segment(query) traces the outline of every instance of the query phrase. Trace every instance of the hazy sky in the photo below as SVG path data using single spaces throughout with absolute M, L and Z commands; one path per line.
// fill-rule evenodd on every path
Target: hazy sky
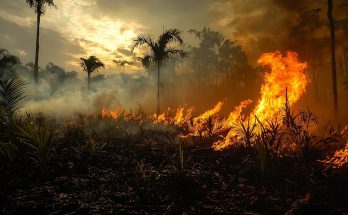
M 40 65 L 44 66 L 50 61 L 69 69 L 81 70 L 78 66 L 79 58 L 94 55 L 98 56 L 106 63 L 109 70 L 117 67 L 112 63 L 113 59 L 121 58 L 130 59 L 134 56 L 129 50 L 129 46 L 136 35 L 140 33 L 149 33 L 156 36 L 165 28 L 177 27 L 185 32 L 193 28 L 200 29 L 206 26 L 224 33 L 226 37 L 240 41 L 251 60 L 255 59 L 261 52 L 276 49 L 288 34 L 286 27 L 296 20 L 295 14 L 298 9 L 307 5 L 311 2 L 311 6 L 322 5 L 314 0 L 55 0 L 58 9 L 48 8 L 41 21 L 41 42 Z M 12 53 L 19 56 L 24 63 L 34 61 L 36 18 L 33 9 L 28 8 L 24 0 L 0 0 L 0 48 L 8 49 Z M 186 32 L 185 37 L 189 36 Z

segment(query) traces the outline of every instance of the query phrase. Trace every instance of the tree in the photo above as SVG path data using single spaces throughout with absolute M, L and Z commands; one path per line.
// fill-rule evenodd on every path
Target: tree
M 90 79 L 91 73 L 95 72 L 93 71 L 97 71 L 101 68 L 105 68 L 104 62 L 103 64 L 96 56 L 91 56 L 87 59 L 83 58 L 80 58 L 80 64 L 83 69 L 83 71 L 87 72 L 88 76 L 88 91 L 90 88 Z
M 328 0 L 328 7 L 327 14 L 329 22 L 330 31 L 331 39 L 331 56 L 332 76 L 332 81 L 333 99 L 333 103 L 334 109 L 336 116 L 338 113 L 338 101 L 337 84 L 336 65 L 336 47 L 335 28 L 335 22 L 333 16 L 333 0 Z
M 216 77 L 217 73 L 216 74 L 217 68 L 219 58 L 218 51 L 224 41 L 224 37 L 222 33 L 213 30 L 209 28 L 204 27 L 201 31 L 193 29 L 189 30 L 189 33 L 193 34 L 199 39 L 199 43 L 198 47 L 192 47 L 190 53 L 193 67 L 196 73 L 197 81 L 197 86 L 204 83 L 209 85 L 214 83 L 212 75 Z
M 0 68 L 3 68 L 9 65 L 14 65 L 20 63 L 20 62 L 19 58 L 15 56 L 10 54 L 6 49 L 0 49 Z
M 324 65 L 324 59 L 326 56 L 326 45 L 329 41 L 329 38 L 325 35 L 317 33 L 327 24 L 321 18 L 321 8 L 304 8 L 298 11 L 298 17 L 296 21 L 295 25 L 290 28 L 288 46 L 300 53 L 303 58 L 310 64 L 309 71 L 310 76 L 311 74 L 311 85 L 313 88 L 316 99 L 320 99 L 319 94 L 319 90 L 320 78 L 321 74 L 320 70 Z
M 182 56 L 185 54 L 182 50 L 171 47 L 171 43 L 178 43 L 182 46 L 183 42 L 181 35 L 181 31 L 177 29 L 169 29 L 159 36 L 158 40 L 154 41 L 151 36 L 145 35 L 139 35 L 134 41 L 132 45 L 132 51 L 137 47 L 145 46 L 149 49 L 148 58 L 157 65 L 157 117 L 160 113 L 160 69 L 164 61 L 172 57 L 178 56 Z
M 3 49 L 0 49 L 0 76 L 2 75 L 3 71 L 9 68 L 11 69 L 14 65 L 19 64 L 20 62 L 19 58 L 15 56 L 10 54 L 7 50 Z
M 40 27 L 41 17 L 45 12 L 46 7 L 48 6 L 52 6 L 56 7 L 55 3 L 54 5 L 54 0 L 26 0 L 27 5 L 31 8 L 34 8 L 37 15 L 37 23 L 36 42 L 35 62 L 34 79 L 34 81 L 37 85 L 38 81 L 38 77 L 39 69 L 38 63 L 39 65 L 39 45 L 40 31 Z

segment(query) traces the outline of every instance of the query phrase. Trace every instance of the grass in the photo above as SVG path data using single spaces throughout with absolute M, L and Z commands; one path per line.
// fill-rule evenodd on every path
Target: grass
M 59 122 L 39 114 L 23 114 L 15 113 L 3 128 L 2 136 L 6 137 L 0 143 L 0 169 L 3 173 L 0 185 L 4 191 L 0 192 L 1 197 L 8 200 L 1 202 L 2 212 L 10 212 L 12 205 L 18 203 L 17 195 L 24 206 L 31 208 L 37 213 L 58 211 L 62 213 L 79 212 L 84 209 L 92 213 L 104 213 L 108 211 L 132 211 L 136 213 L 231 213 L 256 212 L 268 214 L 293 213 L 331 213 L 336 210 L 345 210 L 345 182 L 348 178 L 347 173 L 339 168 L 330 171 L 328 164 L 318 161 L 325 159 L 333 162 L 338 159 L 329 159 L 340 146 L 344 147 L 346 138 L 340 130 L 326 128 L 320 137 L 318 118 L 310 110 L 294 113 L 286 103 L 281 120 L 261 122 L 256 117 L 254 121 L 240 122 L 235 128 L 239 137 L 237 143 L 222 151 L 213 151 L 211 147 L 214 141 L 219 140 L 225 133 L 213 123 L 220 118 L 210 118 L 202 122 L 198 137 L 188 135 L 193 126 L 192 119 L 180 125 L 159 125 L 148 119 L 140 106 L 138 111 L 122 114 L 117 120 L 78 114 L 67 122 Z M 35 183 L 43 168 L 46 175 L 40 184 Z M 319 144 L 332 145 L 332 150 L 320 150 Z M 5 113 L 0 111 L 0 117 L 5 117 Z

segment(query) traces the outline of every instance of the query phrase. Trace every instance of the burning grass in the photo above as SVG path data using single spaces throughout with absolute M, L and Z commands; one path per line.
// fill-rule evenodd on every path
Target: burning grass
M 112 110 L 104 108 L 96 115 L 77 114 L 62 123 L 39 114 L 31 114 L 11 116 L 2 113 L 1 118 L 7 119 L 2 125 L 0 146 L 1 172 L 3 176 L 0 182 L 2 203 L 2 213 L 116 213 L 153 214 L 174 213 L 251 213 L 280 214 L 337 213 L 346 212 L 347 192 L 347 143 L 346 129 L 322 128 L 317 117 L 310 111 L 295 112 L 293 107 L 305 92 L 308 81 L 305 74 L 306 63 L 300 62 L 295 53 L 289 52 L 284 57 L 278 52 L 264 54 L 258 61 L 270 69 L 265 75 L 259 101 L 245 100 L 227 115 L 222 115 L 223 102 L 219 102 L 211 109 L 201 113 L 196 113 L 193 107 L 180 107 L 176 109 L 169 109 L 160 115 L 146 114 L 140 106 L 135 110 L 126 111 L 119 108 Z M 249 113 L 245 113 L 247 107 L 254 105 Z

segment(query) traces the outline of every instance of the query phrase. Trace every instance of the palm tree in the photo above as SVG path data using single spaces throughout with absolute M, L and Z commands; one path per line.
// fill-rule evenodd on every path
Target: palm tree
M 333 12 L 333 0 L 328 0 L 328 6 L 327 15 L 329 22 L 330 31 L 331 39 L 331 56 L 332 76 L 332 80 L 333 100 L 334 110 L 336 117 L 338 113 L 338 100 L 337 85 L 336 66 L 336 50 L 335 26 L 335 22 L 332 14 Z
M 145 35 L 139 35 L 134 41 L 132 45 L 132 49 L 138 47 L 145 46 L 149 48 L 149 54 L 146 54 L 149 56 L 147 60 L 151 59 L 151 61 L 156 63 L 157 67 L 157 115 L 161 114 L 160 113 L 160 69 L 163 62 L 167 59 L 171 57 L 178 56 L 183 56 L 184 52 L 182 50 L 173 48 L 169 46 L 172 43 L 178 42 L 182 46 L 183 42 L 181 35 L 181 31 L 177 29 L 169 29 L 159 36 L 158 40 L 154 41 L 151 36 Z
M 41 17 L 45 12 L 46 6 L 52 6 L 56 7 L 55 3 L 54 5 L 54 0 L 26 0 L 27 5 L 31 8 L 34 8 L 37 15 L 37 23 L 36 42 L 36 46 L 35 61 L 34 80 L 37 85 L 38 81 L 38 73 L 39 67 L 38 65 L 39 61 L 39 47 L 40 27 Z
M 103 64 L 96 56 L 91 56 L 87 59 L 83 58 L 80 58 L 80 64 L 84 71 L 88 73 L 88 91 L 90 88 L 90 79 L 91 73 L 95 72 L 93 71 L 98 71 L 98 69 L 103 68 L 105 68 L 104 62 Z

